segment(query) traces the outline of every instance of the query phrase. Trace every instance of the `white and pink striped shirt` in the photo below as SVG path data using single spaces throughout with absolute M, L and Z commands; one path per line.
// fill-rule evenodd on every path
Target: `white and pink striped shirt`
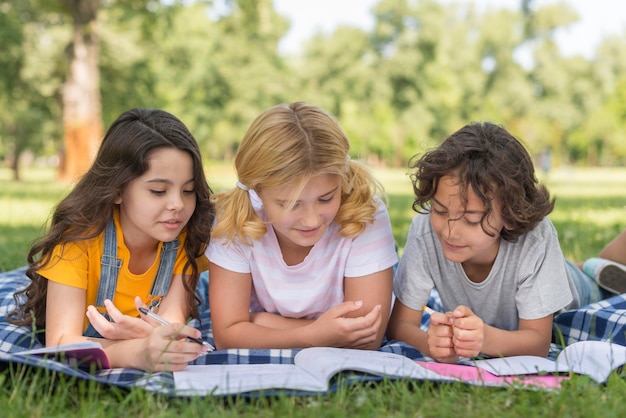
M 286 265 L 282 257 L 276 236 L 272 226 L 268 222 L 268 232 L 251 246 L 231 242 L 221 239 L 212 239 L 207 249 L 206 254 L 210 261 L 225 269 L 240 273 L 250 273 L 252 277 L 252 297 L 250 311 L 263 311 L 278 314 L 285 317 L 315 319 L 332 307 L 344 301 L 344 280 L 358 280 L 359 277 L 375 273 L 393 266 L 398 260 L 388 212 L 382 201 L 376 197 L 378 208 L 374 222 L 368 225 L 363 233 L 355 238 L 345 238 L 338 235 L 339 225 L 333 222 L 302 263 L 292 266 Z M 257 212 L 262 219 L 266 219 L 262 208 L 258 208 Z

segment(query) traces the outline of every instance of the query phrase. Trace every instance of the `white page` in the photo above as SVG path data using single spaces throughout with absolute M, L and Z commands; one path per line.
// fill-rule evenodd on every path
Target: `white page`
M 601 383 L 606 381 L 610 373 L 615 369 L 626 364 L 626 347 L 616 344 L 600 341 L 581 341 L 568 346 L 561 352 L 556 361 L 561 369 L 570 370 L 576 373 L 588 375 L 593 379 Z
M 534 374 L 543 373 L 554 373 L 559 371 L 555 362 L 546 358 L 535 356 L 512 356 L 508 357 L 493 358 L 482 360 L 469 360 L 466 364 L 476 366 L 498 376 Z
M 402 355 L 376 351 L 318 347 L 301 350 L 294 359 L 297 365 L 285 364 L 231 365 L 191 365 L 182 371 L 173 372 L 177 394 L 186 395 L 220 395 L 272 389 L 287 389 L 309 391 L 327 391 L 330 378 L 340 372 L 346 370 L 359 371 L 391 378 L 407 378 L 440 381 L 455 381 L 456 379 L 442 376 L 419 365 L 412 360 Z
M 559 355 L 556 361 L 536 356 L 517 356 L 471 361 L 466 364 L 472 364 L 496 375 L 513 375 L 564 372 L 571 372 L 587 375 L 599 382 L 604 382 L 615 368 L 626 364 L 626 347 L 602 341 L 580 341 L 567 346 Z
M 414 361 L 402 355 L 377 351 L 322 347 L 315 347 L 303 350 L 297 353 L 294 360 L 299 367 L 305 369 L 319 380 L 323 380 L 328 384 L 329 379 L 340 371 L 347 370 L 359 371 L 379 376 L 385 376 L 391 378 L 408 378 L 424 380 L 447 381 L 455 380 L 440 375 L 419 365 Z
M 102 349 L 102 345 L 97 342 L 89 340 L 85 341 L 63 345 L 46 347 L 24 351 L 16 352 L 11 354 L 18 355 L 36 355 L 68 352 L 76 350 L 91 349 L 97 348 L 98 349 Z
M 181 371 L 173 372 L 176 392 L 181 395 L 223 395 L 240 393 L 259 390 L 280 389 L 287 389 L 311 391 L 323 391 L 327 389 L 326 385 L 304 371 L 291 364 L 231 364 L 227 365 L 191 365 Z

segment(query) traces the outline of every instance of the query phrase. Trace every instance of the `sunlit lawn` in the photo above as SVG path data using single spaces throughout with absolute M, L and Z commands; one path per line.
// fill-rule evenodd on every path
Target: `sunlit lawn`
M 597 253 L 606 242 L 626 227 L 626 168 L 602 169 L 582 169 L 566 168 L 553 171 L 542 178 L 556 200 L 556 207 L 550 217 L 559 232 L 564 255 L 578 261 Z M 0 221 L 0 272 L 11 269 L 25 264 L 25 255 L 32 240 L 39 235 L 56 202 L 69 191 L 69 186 L 55 182 L 54 172 L 48 169 L 27 170 L 19 183 L 10 180 L 11 174 L 8 169 L 0 169 L 0 206 L 3 212 Z M 384 185 L 395 238 L 400 250 L 404 247 L 410 221 L 415 213 L 412 209 L 412 188 L 406 168 L 375 170 L 376 175 Z M 231 164 L 210 162 L 206 164 L 207 177 L 213 190 L 217 192 L 234 186 L 235 178 Z
M 277 398 L 180 399 L 151 394 L 140 389 L 128 391 L 23 368 L 11 368 L 0 372 L 0 416 L 133 416 L 142 417 L 183 415 L 190 416 L 349 416 L 403 416 L 446 417 L 469 416 L 559 416 L 590 417 L 623 416 L 626 412 L 626 382 L 615 373 L 606 386 L 595 384 L 585 377 L 574 377 L 561 392 L 536 392 L 510 388 L 492 389 L 473 387 L 461 384 L 439 385 L 428 382 L 385 382 L 354 385 L 327 396 L 295 397 L 281 396 Z M 551 217 L 557 228 L 565 255 L 574 260 L 582 260 L 597 253 L 606 242 L 626 227 L 626 169 L 569 169 L 553 170 L 544 180 L 558 201 Z M 0 271 L 7 271 L 26 264 L 25 256 L 32 240 L 40 234 L 53 206 L 69 190 L 67 186 L 56 183 L 52 170 L 27 170 L 21 183 L 12 182 L 9 170 L 0 169 L 0 206 L 3 212 L 0 218 Z M 402 250 L 412 215 L 412 189 L 405 169 L 375 170 L 386 189 L 396 243 Z M 233 186 L 235 181 L 231 165 L 222 163 L 207 163 L 207 175 L 215 192 Z

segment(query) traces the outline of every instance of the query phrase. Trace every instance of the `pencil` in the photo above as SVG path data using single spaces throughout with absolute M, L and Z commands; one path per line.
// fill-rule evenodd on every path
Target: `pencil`
M 162 325 L 170 325 L 169 321 L 166 320 L 158 315 L 147 309 L 143 307 L 138 307 L 139 311 L 143 314 L 153 319 L 158 322 Z M 216 349 L 209 343 L 199 338 L 187 337 L 185 338 L 190 341 L 207 347 L 210 352 Z
M 422 308 L 423 312 L 425 312 L 430 315 L 431 315 L 436 312 L 438 312 L 425 305 L 423 305 Z M 448 326 L 452 328 L 453 326 L 453 324 L 445 324 Z
M 422 310 L 430 315 L 431 315 L 436 312 L 435 311 L 429 307 L 425 305 L 423 305 L 422 308 Z

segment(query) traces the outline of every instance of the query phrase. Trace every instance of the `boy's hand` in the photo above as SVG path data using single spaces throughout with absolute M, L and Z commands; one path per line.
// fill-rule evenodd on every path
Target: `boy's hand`
M 430 317 L 430 325 L 427 334 L 427 339 L 430 357 L 439 362 L 448 363 L 456 363 L 458 356 L 455 350 L 453 339 L 453 329 L 452 324 L 453 318 L 450 312 L 445 314 L 438 312 L 433 312 Z
M 457 355 L 465 357 L 476 357 L 482 350 L 484 339 L 484 324 L 481 318 L 474 314 L 468 307 L 460 305 L 452 312 L 453 324 L 452 330 L 453 338 L 452 338 L 454 349 Z

